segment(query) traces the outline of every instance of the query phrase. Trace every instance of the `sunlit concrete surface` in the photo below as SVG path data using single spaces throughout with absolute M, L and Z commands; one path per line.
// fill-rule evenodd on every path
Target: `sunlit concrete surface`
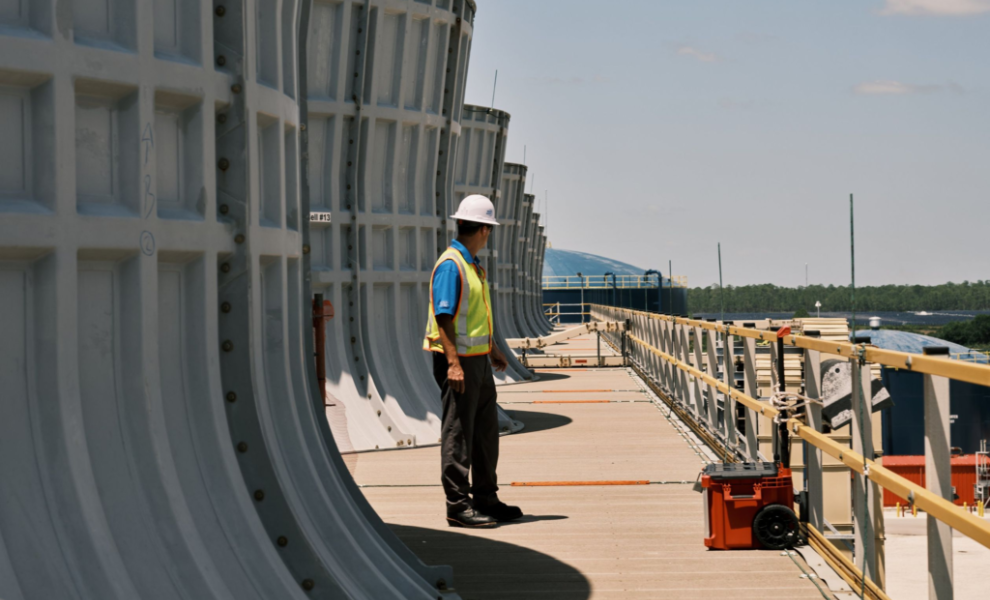
M 362 454 L 349 457 L 349 466 L 375 510 L 423 561 L 453 565 L 456 588 L 465 599 L 552 598 L 575 600 L 606 598 L 642 599 L 708 597 L 814 599 L 823 595 L 790 558 L 773 551 L 708 552 L 703 544 L 702 498 L 691 489 L 702 464 L 702 456 L 666 416 L 666 410 L 652 403 L 626 369 L 612 369 L 540 371 L 541 381 L 499 388 L 499 399 L 514 417 L 527 423 L 522 433 L 501 438 L 500 497 L 506 502 L 520 505 L 527 515 L 522 521 L 490 530 L 471 531 L 446 527 L 443 491 L 439 484 L 439 448 L 429 448 Z M 645 480 L 664 483 L 616 486 L 515 487 L 511 482 L 582 481 Z M 572 403 L 581 399 L 622 400 L 618 402 Z
M 909 513 L 904 517 L 897 517 L 895 509 L 886 509 L 884 513 L 886 530 L 887 590 L 889 596 L 896 600 L 924 600 L 928 598 L 927 539 L 927 515 L 923 513 L 914 518 Z M 990 549 L 954 531 L 952 559 L 953 563 L 955 599 L 960 600 L 985 597 L 990 587 Z

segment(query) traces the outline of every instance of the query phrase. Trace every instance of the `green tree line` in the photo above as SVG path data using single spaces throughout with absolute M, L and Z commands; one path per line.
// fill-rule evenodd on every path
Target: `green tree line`
M 971 321 L 962 321 L 949 323 L 942 327 L 939 333 L 939 337 L 952 342 L 972 348 L 986 348 L 990 343 L 990 315 L 978 315 Z
M 932 286 L 912 285 L 891 285 L 858 287 L 855 292 L 857 311 L 979 310 L 990 309 L 990 280 L 972 282 L 950 283 Z M 724 312 L 791 312 L 803 309 L 815 314 L 815 302 L 821 301 L 821 311 L 849 311 L 852 307 L 850 288 L 846 286 L 821 285 L 793 288 L 782 287 L 771 284 L 725 286 L 724 291 Z M 689 288 L 688 293 L 688 306 L 692 313 L 720 312 L 720 291 L 717 285 L 706 287 Z

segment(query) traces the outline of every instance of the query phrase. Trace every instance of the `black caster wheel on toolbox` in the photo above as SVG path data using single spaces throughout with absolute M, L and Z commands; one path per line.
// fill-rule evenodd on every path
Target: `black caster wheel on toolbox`
M 799 524 L 798 517 L 792 509 L 780 504 L 773 504 L 763 507 L 756 515 L 753 522 L 754 537 L 767 549 L 780 550 L 794 547 L 799 542 Z

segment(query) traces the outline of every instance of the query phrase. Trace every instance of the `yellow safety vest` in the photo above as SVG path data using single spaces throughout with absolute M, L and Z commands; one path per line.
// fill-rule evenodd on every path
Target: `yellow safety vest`
M 460 275 L 460 296 L 454 317 L 457 352 L 458 356 L 472 356 L 489 354 L 491 350 L 491 338 L 493 330 L 490 296 L 484 269 L 477 267 L 474 263 L 468 264 L 460 251 L 454 248 L 448 248 L 439 258 L 433 270 L 434 275 L 440 264 L 447 260 L 452 260 L 457 267 Z M 439 328 L 435 319 L 432 284 L 433 276 L 431 274 L 429 313 L 423 349 L 436 352 L 444 352 L 439 339 Z

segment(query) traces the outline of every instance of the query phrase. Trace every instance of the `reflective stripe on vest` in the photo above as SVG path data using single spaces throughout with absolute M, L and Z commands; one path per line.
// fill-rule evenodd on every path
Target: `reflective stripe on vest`
M 461 291 L 455 314 L 454 323 L 457 351 L 458 356 L 470 356 L 488 354 L 491 349 L 492 320 L 490 295 L 483 268 L 479 273 L 474 264 L 468 264 L 458 249 L 448 248 L 438 259 L 431 276 L 431 288 L 428 319 L 423 347 L 426 350 L 443 352 L 439 339 L 439 328 L 436 322 L 434 310 L 432 282 L 437 268 L 446 260 L 452 260 L 457 267 L 460 275 Z

